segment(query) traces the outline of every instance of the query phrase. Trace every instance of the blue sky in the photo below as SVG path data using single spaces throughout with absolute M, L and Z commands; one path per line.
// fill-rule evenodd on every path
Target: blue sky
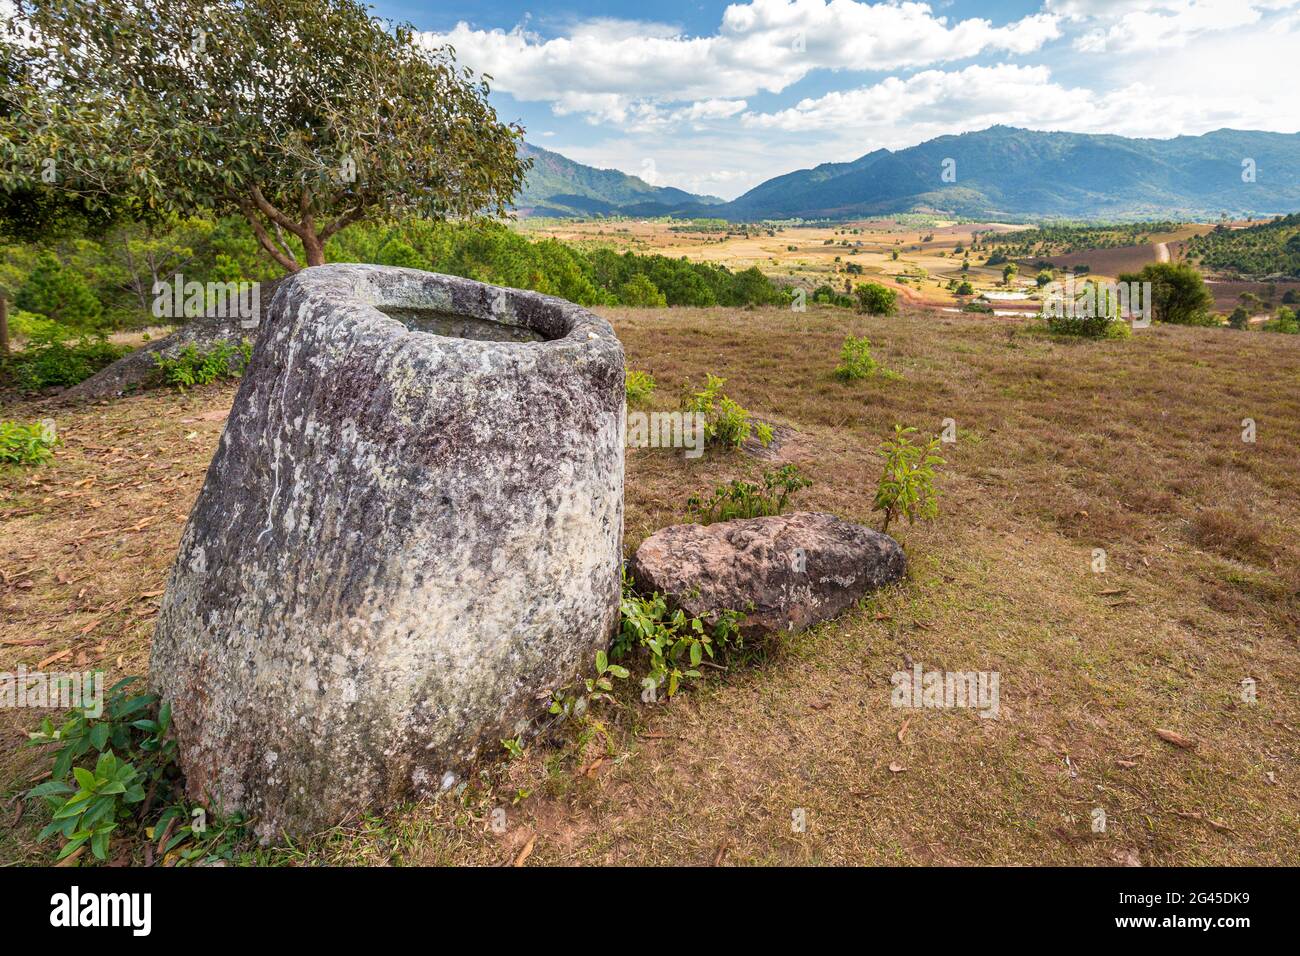
M 1019 126 L 1164 138 L 1226 127 L 1300 131 L 1294 50 L 1300 49 L 1300 0 L 936 0 L 930 3 L 851 0 L 749 0 L 732 4 L 671 0 L 649 3 L 571 0 L 537 3 L 500 0 L 380 0 L 378 14 L 413 23 L 431 44 L 452 43 L 462 63 L 494 76 L 492 101 L 502 118 L 522 123 L 529 141 L 592 165 L 620 169 L 656 183 L 732 198 L 775 174 L 1000 123 Z

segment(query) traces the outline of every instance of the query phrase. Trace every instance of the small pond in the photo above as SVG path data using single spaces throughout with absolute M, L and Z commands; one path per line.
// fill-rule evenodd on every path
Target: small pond
M 545 337 L 530 329 L 500 322 L 431 309 L 393 306 L 380 306 L 379 310 L 412 330 L 437 335 L 479 341 L 514 342 L 520 343 L 545 341 Z

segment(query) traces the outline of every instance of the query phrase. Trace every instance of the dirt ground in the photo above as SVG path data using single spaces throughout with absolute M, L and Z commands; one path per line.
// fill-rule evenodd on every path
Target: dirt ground
M 897 529 L 910 560 L 908 577 L 835 621 L 763 648 L 668 702 L 597 704 L 591 720 L 531 741 L 520 758 L 486 762 L 466 790 L 355 820 L 290 849 L 248 851 L 247 860 L 266 863 L 448 864 L 1300 864 L 1300 345 L 1293 337 L 1173 327 L 1138 330 L 1130 341 L 1055 341 L 1017 320 L 983 320 L 909 308 L 901 317 L 869 320 L 841 310 L 607 309 L 635 368 L 652 372 L 659 386 L 648 407 L 675 408 L 680 390 L 711 372 L 727 378 L 726 392 L 758 416 L 788 428 L 773 460 L 713 452 L 696 462 L 664 449 L 628 453 L 625 547 L 684 517 L 689 495 L 791 460 L 815 482 L 795 504 L 878 525 L 870 506 L 881 463 L 876 446 L 897 421 L 935 434 L 952 418 L 957 441 L 943 446 L 940 516 L 930 524 Z M 9 404 L 4 419 L 56 418 L 64 443 L 46 467 L 0 471 L 0 667 L 106 668 L 109 680 L 145 671 L 153 620 L 180 533 L 219 437 L 235 388 L 220 384 L 184 396 L 164 391 L 71 409 L 47 403 Z M 49 768 L 23 742 L 40 713 L 0 710 L 0 862 L 49 862 L 56 847 L 33 842 L 46 811 L 14 798 Z M 928 670 L 998 672 L 1001 716 L 986 720 L 969 710 L 908 710 L 890 706 L 891 674 L 917 664 Z M 877 360 L 903 377 L 841 384 L 830 374 L 847 333 L 869 334 Z M 140 862 L 139 845 L 123 838 L 118 860 Z M 1243 419 L 1255 422 L 1254 442 L 1243 441 Z

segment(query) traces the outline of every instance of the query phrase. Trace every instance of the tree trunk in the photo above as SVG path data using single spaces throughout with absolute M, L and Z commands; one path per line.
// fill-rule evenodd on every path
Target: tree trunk
M 7 298 L 4 294 L 0 294 L 0 355 L 7 356 L 10 352 L 8 321 L 8 305 Z

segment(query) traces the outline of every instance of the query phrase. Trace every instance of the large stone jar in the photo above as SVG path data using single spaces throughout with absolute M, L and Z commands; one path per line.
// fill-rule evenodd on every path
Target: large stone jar
M 546 693 L 576 676 L 609 640 L 618 618 L 623 476 L 624 356 L 606 321 L 562 299 L 413 270 L 361 265 L 329 265 L 305 270 L 280 284 L 179 548 L 152 642 L 151 685 L 170 703 L 189 795 L 218 811 L 250 814 L 263 841 L 334 825 L 356 811 L 449 787 L 478 754 L 495 751 L 543 707 Z

